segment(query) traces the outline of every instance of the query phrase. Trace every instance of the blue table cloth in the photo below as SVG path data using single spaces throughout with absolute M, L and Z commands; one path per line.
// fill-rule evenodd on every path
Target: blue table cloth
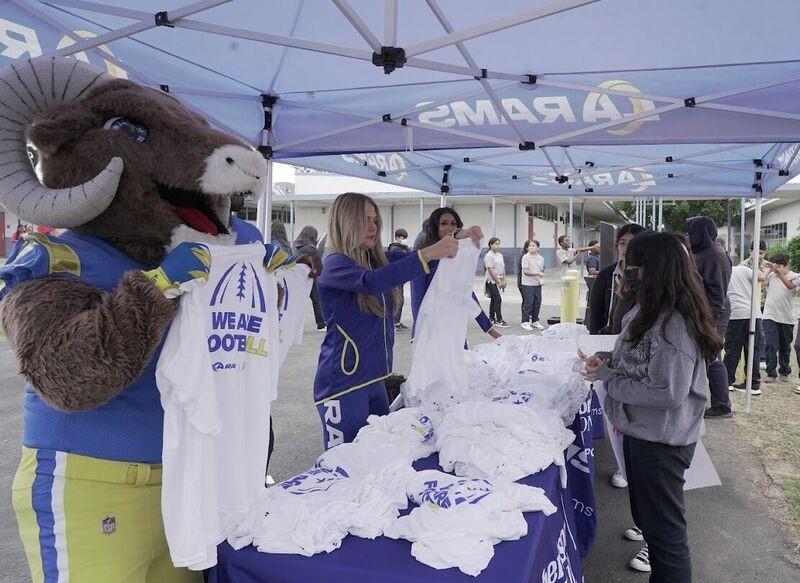
M 225 542 L 218 547 L 218 563 L 209 574 L 209 583 L 405 583 L 412 582 L 451 583 L 475 581 L 501 583 L 580 583 L 583 577 L 570 501 L 560 486 L 558 467 L 552 466 L 519 482 L 542 488 L 557 508 L 557 512 L 548 517 L 539 512 L 525 513 L 529 533 L 520 540 L 499 542 L 495 547 L 495 555 L 485 570 L 476 578 L 464 574 L 454 568 L 437 570 L 416 561 L 410 553 L 411 542 L 383 537 L 371 540 L 348 536 L 343 540 L 341 548 L 331 553 L 309 557 L 261 553 L 251 546 L 235 551 Z M 438 469 L 438 456 L 434 455 L 414 463 L 416 469 Z

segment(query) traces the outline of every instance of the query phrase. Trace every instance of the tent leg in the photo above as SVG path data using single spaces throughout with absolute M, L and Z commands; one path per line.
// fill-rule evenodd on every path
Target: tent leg
M 441 194 L 440 197 L 440 207 L 442 207 L 442 208 L 447 206 L 447 197 L 445 194 Z
M 291 241 L 294 241 L 295 237 L 295 224 L 296 220 L 295 215 L 295 205 L 294 201 L 290 201 L 290 225 Z
M 496 197 L 492 197 L 491 202 L 491 216 L 492 236 L 495 237 L 497 236 L 496 221 Z
M 582 202 L 581 205 L 581 247 L 585 247 L 587 244 L 586 234 L 585 215 L 585 202 Z M 582 257 L 581 264 L 581 268 L 582 276 L 585 275 L 584 272 L 585 262 Z
M 266 240 L 268 236 L 267 225 L 271 218 L 273 178 L 273 163 L 272 159 L 267 159 L 266 187 L 264 192 L 262 192 L 257 206 L 257 226 Z
M 727 201 L 726 215 L 727 213 L 727 233 L 726 244 L 728 253 L 732 254 L 733 247 L 732 234 L 732 202 L 730 198 Z
M 424 214 L 424 200 L 421 195 L 419 201 L 419 223 L 421 226 L 425 219 Z
M 569 207 L 568 205 L 569 213 L 569 217 L 568 234 L 571 241 L 574 246 L 573 227 L 573 209 L 574 199 L 571 195 L 569 198 Z
M 741 211 L 740 232 L 739 261 L 740 264 L 745 258 L 745 240 L 746 218 L 746 201 L 743 197 L 741 200 Z
M 663 218 L 663 197 L 659 197 L 658 200 L 659 207 L 658 218 L 658 231 L 662 233 L 664 229 Z
M 759 367 L 760 363 L 754 362 L 755 358 L 754 350 L 757 306 L 760 306 L 760 298 L 755 297 L 760 289 L 757 275 L 759 272 L 759 249 L 760 245 L 761 211 L 762 199 L 760 194 L 757 195 L 756 202 L 753 235 L 753 269 L 751 307 L 748 337 L 748 355 L 746 369 L 746 387 L 745 412 L 749 414 L 751 407 L 751 396 L 753 377 L 752 373 L 754 365 Z
M 657 197 L 653 197 L 652 202 L 652 212 L 651 223 L 653 232 L 658 230 L 657 221 Z

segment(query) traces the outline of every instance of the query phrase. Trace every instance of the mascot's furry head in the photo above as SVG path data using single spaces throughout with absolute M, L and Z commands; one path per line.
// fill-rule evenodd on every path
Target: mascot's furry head
M 210 127 L 206 120 L 163 92 L 111 76 L 75 59 L 51 58 L 14 63 L 0 73 L 0 203 L 25 221 L 47 226 L 71 229 L 103 239 L 135 259 L 146 264 L 159 263 L 168 248 L 182 240 L 224 242 L 229 238 L 230 196 L 260 192 L 265 188 L 266 162 L 258 152 L 240 140 Z

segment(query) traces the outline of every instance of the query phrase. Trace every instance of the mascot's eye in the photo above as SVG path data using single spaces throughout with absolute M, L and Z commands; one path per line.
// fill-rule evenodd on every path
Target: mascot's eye
M 142 123 L 127 117 L 114 117 L 106 121 L 104 125 L 104 129 L 109 130 L 117 130 L 124 133 L 138 142 L 143 143 L 148 139 L 149 131 L 147 127 Z
M 35 170 L 39 162 L 39 154 L 37 149 L 31 144 L 27 144 L 26 149 L 27 156 L 32 167 L 33 167 Z

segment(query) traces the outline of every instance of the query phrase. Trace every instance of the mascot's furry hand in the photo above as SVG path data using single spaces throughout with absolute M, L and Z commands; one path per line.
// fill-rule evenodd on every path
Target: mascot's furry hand
M 207 246 L 199 243 L 184 242 L 179 245 L 165 257 L 162 263 L 158 268 L 143 272 L 146 276 L 166 297 L 172 299 L 201 285 L 205 284 L 208 278 L 211 264 L 211 255 Z
M 317 278 L 322 273 L 322 263 L 318 255 L 309 253 L 298 256 L 294 261 L 298 264 L 306 264 L 310 269 L 309 278 Z

